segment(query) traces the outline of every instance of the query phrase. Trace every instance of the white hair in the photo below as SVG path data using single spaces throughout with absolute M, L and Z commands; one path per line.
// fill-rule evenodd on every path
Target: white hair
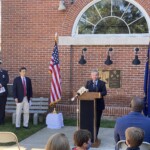
M 94 73 L 100 74 L 99 73 L 98 69 L 94 69 L 91 71 L 91 74 Z

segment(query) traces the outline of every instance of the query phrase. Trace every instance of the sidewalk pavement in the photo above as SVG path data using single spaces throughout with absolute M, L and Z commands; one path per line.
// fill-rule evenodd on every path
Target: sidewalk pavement
M 66 126 L 60 129 L 49 129 L 46 127 L 24 140 L 20 142 L 20 145 L 25 147 L 28 149 L 26 150 L 31 150 L 33 148 L 39 148 L 44 149 L 47 142 L 47 141 L 52 134 L 59 133 L 63 133 L 67 136 L 71 147 L 73 147 L 73 134 L 76 129 L 76 127 Z M 113 136 L 114 132 L 114 129 L 112 128 L 100 128 L 99 134 L 98 137 L 99 138 L 101 139 L 101 143 L 100 147 L 96 148 L 91 148 L 91 150 L 114 150 L 115 148 L 115 144 Z

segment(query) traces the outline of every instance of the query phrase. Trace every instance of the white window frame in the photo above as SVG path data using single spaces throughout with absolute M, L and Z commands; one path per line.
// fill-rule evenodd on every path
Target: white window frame
M 140 4 L 133 0 L 125 0 L 137 7 L 143 14 L 147 22 L 148 28 L 148 33 L 136 34 L 76 34 L 76 31 L 78 23 L 81 17 L 87 9 L 96 3 L 100 1 L 101 0 L 93 0 L 82 9 L 78 15 L 74 23 L 71 36 L 60 36 L 59 39 L 59 45 L 146 45 L 149 43 L 150 37 L 150 18 L 147 12 L 146 11 Z
M 102 1 L 100 0 L 93 0 L 93 1 L 89 3 L 89 4 L 84 7 L 78 15 L 74 23 L 72 31 L 72 36 L 77 36 L 80 34 L 76 34 L 78 23 L 80 19 L 87 9 L 89 8 L 96 3 Z M 143 14 L 147 22 L 148 28 L 148 32 L 149 34 L 150 32 L 150 18 L 144 8 L 135 1 L 131 0 L 124 0 L 127 1 L 137 7 Z M 88 35 L 94 36 L 96 35 L 92 35 L 90 34 Z M 102 34 L 100 35 L 104 35 L 106 34 Z M 126 36 L 128 36 L 128 34 L 126 35 L 125 33 Z M 115 17 L 117 16 L 112 16 Z M 143 33 L 146 34 L 147 34 L 147 33 Z M 117 34 L 112 34 L 115 35 Z M 123 35 L 125 35 L 123 34 L 121 34 Z M 84 35 L 85 37 L 85 34 Z

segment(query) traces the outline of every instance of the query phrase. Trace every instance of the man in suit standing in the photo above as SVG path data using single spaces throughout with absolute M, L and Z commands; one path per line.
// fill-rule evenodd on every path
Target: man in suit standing
M 142 100 L 138 97 L 134 97 L 131 102 L 131 112 L 129 114 L 122 117 L 119 117 L 116 121 L 115 127 L 114 130 L 114 135 L 115 141 L 116 143 L 121 140 L 125 140 L 125 130 L 129 127 L 137 127 L 143 129 L 144 133 L 145 133 L 144 137 L 144 141 L 150 143 L 150 118 L 145 117 L 141 112 L 142 112 L 143 108 L 144 105 L 143 100 Z
M 20 74 L 20 76 L 15 78 L 13 84 L 13 93 L 16 104 L 16 129 L 19 129 L 20 128 L 20 124 L 22 109 L 23 109 L 24 116 L 23 117 L 23 127 L 26 129 L 28 129 L 29 117 L 29 102 L 32 96 L 32 88 L 31 79 L 25 76 L 26 74 L 26 69 L 25 67 L 21 67 L 19 70 Z
M 7 98 L 8 91 L 7 87 L 8 81 L 9 83 L 9 79 L 8 72 L 7 71 L 2 69 L 1 67 L 2 63 L 1 59 L 0 62 L 0 89 L 2 90 L 3 88 L 3 91 L 1 91 L 0 96 L 0 125 L 4 124 L 5 122 L 5 109 Z
M 96 113 L 97 118 L 96 131 L 97 135 L 95 136 L 97 136 L 99 131 L 101 119 L 102 113 L 105 108 L 104 96 L 107 95 L 107 91 L 106 89 L 105 82 L 103 82 L 103 81 L 99 79 L 99 72 L 97 70 L 93 70 L 91 73 L 91 80 L 89 81 L 87 81 L 86 87 L 89 91 L 90 92 L 100 92 L 101 96 L 101 98 L 97 99 L 96 102 L 96 111 L 97 115 Z

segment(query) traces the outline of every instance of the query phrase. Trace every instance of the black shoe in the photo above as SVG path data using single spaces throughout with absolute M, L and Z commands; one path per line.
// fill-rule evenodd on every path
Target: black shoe
M 24 129 L 29 129 L 29 127 L 27 127 L 23 126 Z
M 19 130 L 20 128 L 21 127 L 16 127 L 16 130 Z

